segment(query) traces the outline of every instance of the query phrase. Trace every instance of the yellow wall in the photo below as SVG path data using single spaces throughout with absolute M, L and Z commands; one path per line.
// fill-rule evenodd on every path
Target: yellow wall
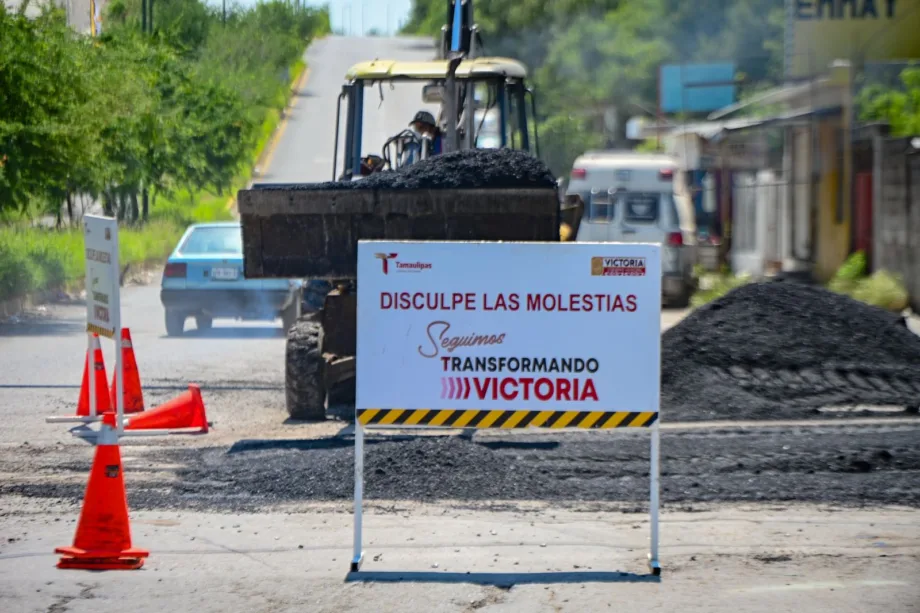
M 838 160 L 840 149 L 843 145 L 837 132 L 841 124 L 839 119 L 821 121 L 818 129 L 820 170 L 817 191 L 817 211 L 816 218 L 817 234 L 815 273 L 820 281 L 828 281 L 848 256 L 850 244 L 851 211 L 845 199 L 843 203 L 843 221 L 839 224 L 836 219 L 840 176 L 843 171 Z
M 836 59 L 854 59 L 860 54 L 866 61 L 912 59 L 920 56 L 920 0 L 792 0 L 794 14 L 791 34 L 794 46 L 791 70 L 793 76 L 805 76 L 825 73 L 829 64 Z

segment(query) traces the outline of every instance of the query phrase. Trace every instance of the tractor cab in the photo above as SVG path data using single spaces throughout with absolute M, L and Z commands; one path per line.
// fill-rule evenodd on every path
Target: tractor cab
M 440 153 L 477 148 L 515 148 L 540 156 L 536 126 L 536 104 L 534 94 L 526 85 L 527 68 L 521 62 L 506 58 L 480 57 L 418 62 L 376 60 L 357 64 L 350 69 L 338 100 L 332 180 L 356 180 L 373 173 L 396 169 L 432 155 L 429 138 L 408 127 L 413 116 L 420 108 L 435 117 L 440 134 Z M 392 112 L 405 113 L 405 127 L 393 134 L 380 133 L 380 126 L 369 125 L 376 119 L 375 115 L 389 95 L 402 102 L 380 113 L 393 125 Z M 394 96 L 396 88 L 409 89 L 409 97 L 418 99 L 417 106 L 406 107 L 406 90 Z M 344 145 L 339 146 L 343 106 L 345 110 Z M 364 153 L 365 148 L 380 147 L 379 153 Z M 410 149 L 418 154 L 408 156 Z

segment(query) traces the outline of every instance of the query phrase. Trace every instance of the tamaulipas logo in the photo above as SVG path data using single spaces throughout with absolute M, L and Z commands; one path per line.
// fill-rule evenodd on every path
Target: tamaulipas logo
M 389 260 L 397 257 L 398 253 L 375 253 L 375 257 L 382 261 L 382 266 L 383 274 L 387 275 L 389 271 Z
M 375 253 L 375 257 L 381 260 L 382 264 L 382 270 L 384 275 L 388 275 L 390 270 L 389 261 L 394 260 L 395 272 L 420 272 L 432 269 L 432 264 L 428 262 L 415 261 L 413 262 L 404 262 L 395 260 L 398 255 L 397 253 Z

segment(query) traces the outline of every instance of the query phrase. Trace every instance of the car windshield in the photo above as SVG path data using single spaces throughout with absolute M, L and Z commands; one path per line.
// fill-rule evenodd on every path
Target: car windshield
M 241 228 L 232 226 L 222 226 L 218 227 L 200 227 L 193 230 L 179 250 L 180 253 L 187 255 L 224 254 L 229 253 L 242 254 L 242 245 Z

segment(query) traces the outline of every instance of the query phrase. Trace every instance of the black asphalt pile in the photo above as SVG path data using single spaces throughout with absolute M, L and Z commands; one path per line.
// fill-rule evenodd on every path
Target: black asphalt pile
M 388 171 L 372 174 L 358 181 L 346 181 L 268 186 L 263 189 L 335 190 L 358 189 L 398 190 L 463 189 L 484 188 L 555 188 L 555 177 L 543 162 L 525 152 L 512 149 L 475 149 L 437 155 L 395 171 Z
M 662 336 L 662 390 L 663 418 L 674 421 L 720 418 L 749 419 L 802 417 L 803 409 L 815 409 L 832 405 L 895 405 L 910 408 L 920 404 L 920 337 L 911 332 L 898 316 L 816 286 L 785 282 L 749 283 L 700 308 Z

